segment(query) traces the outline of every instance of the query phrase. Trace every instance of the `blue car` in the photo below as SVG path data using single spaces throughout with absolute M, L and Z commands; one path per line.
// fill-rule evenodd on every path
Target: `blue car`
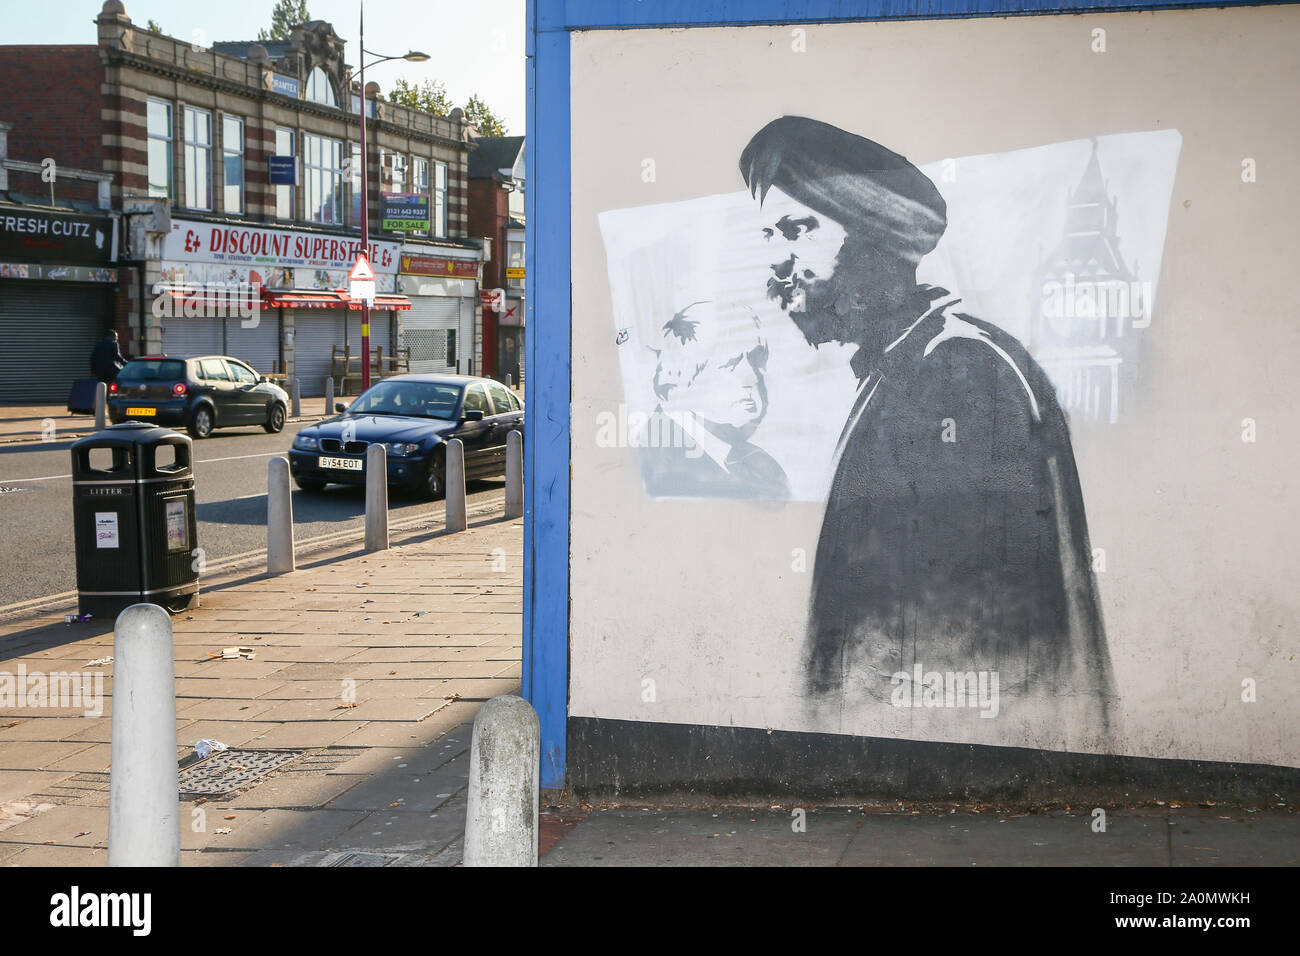
M 336 405 L 339 415 L 299 431 L 288 457 L 296 484 L 306 492 L 318 492 L 330 483 L 361 485 L 365 484 L 366 452 L 371 443 L 385 444 L 389 484 L 433 500 L 445 494 L 445 442 L 455 437 L 464 444 L 466 479 L 504 476 L 507 438 L 511 431 L 524 431 L 524 404 L 514 392 L 495 380 L 467 376 L 411 374 L 384 379 L 367 390 L 350 406 Z

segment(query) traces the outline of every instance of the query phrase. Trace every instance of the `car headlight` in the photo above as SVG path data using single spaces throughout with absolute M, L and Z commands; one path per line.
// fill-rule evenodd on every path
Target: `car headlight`
M 407 457 L 418 454 L 420 449 L 419 444 L 413 443 L 385 443 L 385 448 L 388 455 L 395 457 Z
M 300 434 L 294 438 L 293 447 L 300 450 L 316 450 L 320 446 L 316 437 Z

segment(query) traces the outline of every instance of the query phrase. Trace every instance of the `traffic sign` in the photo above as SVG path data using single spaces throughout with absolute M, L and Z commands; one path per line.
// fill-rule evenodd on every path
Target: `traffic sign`
M 352 299 L 373 304 L 376 290 L 376 276 L 363 252 L 358 257 L 349 275 L 349 294 Z

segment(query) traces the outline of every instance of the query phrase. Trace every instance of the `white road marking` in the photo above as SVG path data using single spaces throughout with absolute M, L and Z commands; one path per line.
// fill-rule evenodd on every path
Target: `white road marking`
M 217 458 L 213 459 L 197 460 L 196 464 L 212 463 L 263 457 L 270 457 L 285 454 L 281 452 L 272 452 Z M 19 482 L 34 482 L 72 478 L 71 473 L 63 475 L 47 476 L 28 478 L 0 479 L 0 482 L 8 483 Z

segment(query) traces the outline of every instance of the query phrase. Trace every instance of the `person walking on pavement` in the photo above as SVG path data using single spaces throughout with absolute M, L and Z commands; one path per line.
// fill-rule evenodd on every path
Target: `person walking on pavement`
M 121 354 L 119 349 L 117 331 L 109 330 L 104 339 L 97 343 L 92 353 L 90 364 L 92 373 L 98 381 L 102 381 L 106 383 L 113 381 L 127 361 Z

